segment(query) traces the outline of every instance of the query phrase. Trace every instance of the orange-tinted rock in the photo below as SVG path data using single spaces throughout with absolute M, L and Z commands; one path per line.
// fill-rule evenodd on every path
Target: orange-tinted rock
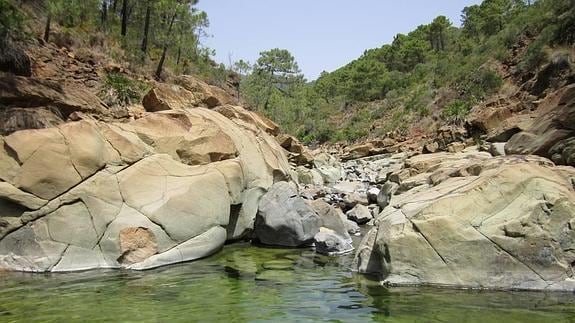
M 122 254 L 119 260 L 120 263 L 128 265 L 140 262 L 150 257 L 158 252 L 158 249 L 155 237 L 152 231 L 147 228 L 139 227 L 133 227 L 131 228 L 126 228 L 120 231 L 120 235 L 119 237 Z

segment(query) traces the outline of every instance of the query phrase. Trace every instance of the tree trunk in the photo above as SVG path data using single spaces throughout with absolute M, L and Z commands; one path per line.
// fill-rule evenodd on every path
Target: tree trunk
M 122 7 L 122 13 L 121 30 L 121 34 L 122 36 L 126 36 L 127 32 L 128 14 L 128 0 L 123 0 Z
M 443 31 L 441 31 L 439 32 L 440 46 L 441 50 L 444 51 L 445 49 L 445 41 Z
M 112 7 L 115 14 L 116 12 L 117 14 L 117 6 L 118 0 L 114 0 L 113 3 Z
M 107 0 L 103 0 L 105 1 L 102 1 L 101 23 L 101 27 L 103 31 L 106 31 L 107 23 L 108 11 L 108 7 Z
M 167 53 L 168 47 L 166 44 L 163 49 L 162 55 L 157 67 L 157 69 L 155 75 L 155 79 L 159 81 L 160 79 L 161 81 L 161 76 L 163 68 L 163 67 Z
M 157 67 L 155 75 L 156 80 L 160 80 L 163 69 L 163 65 L 164 65 L 169 45 L 169 43 L 167 39 L 166 39 L 164 45 L 162 55 Z M 176 8 L 172 17 L 165 37 L 168 38 L 171 33 L 177 14 L 178 10 L 178 8 Z
M 44 41 L 47 42 L 49 41 L 51 23 L 51 19 L 52 15 L 50 14 L 48 14 L 45 27 L 44 37 Z
M 141 47 L 142 52 L 145 54 L 147 53 L 148 41 L 150 22 L 151 10 L 151 6 L 149 1 L 147 4 L 147 6 L 145 19 L 144 34 L 144 35 Z
M 270 85 L 269 85 L 267 90 L 266 97 L 264 104 L 264 110 L 267 111 L 268 111 L 269 107 L 269 101 L 271 96 L 272 88 L 272 84 L 270 80 Z

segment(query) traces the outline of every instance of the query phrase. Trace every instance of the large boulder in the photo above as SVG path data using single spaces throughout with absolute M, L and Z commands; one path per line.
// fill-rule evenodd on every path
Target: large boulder
M 563 165 L 567 165 L 575 167 L 575 137 L 570 137 L 559 142 L 553 146 L 549 152 L 551 158 L 556 164 Z
M 343 176 L 344 172 L 340 163 L 336 158 L 329 154 L 323 152 L 314 156 L 313 164 L 315 168 L 321 175 L 323 179 L 326 184 L 334 184 L 340 180 Z
M 314 236 L 314 244 L 317 252 L 322 254 L 331 255 L 342 254 L 353 250 L 352 240 L 349 232 L 356 233 L 354 227 L 350 227 L 345 216 L 341 210 L 335 208 L 322 200 L 315 200 L 310 204 L 318 214 L 320 218 L 321 231 Z
M 95 121 L 71 122 L 47 129 L 18 131 L 0 139 L 0 270 L 14 270 L 39 272 L 84 270 L 98 268 L 128 268 L 141 270 L 204 257 L 216 252 L 229 240 L 241 239 L 253 231 L 258 205 L 262 196 L 276 181 L 289 179 L 289 164 L 282 148 L 258 123 L 247 121 L 237 122 L 217 112 L 203 108 L 183 108 L 145 114 L 139 119 L 123 123 L 106 123 Z
M 371 212 L 367 206 L 359 204 L 357 204 L 353 209 L 349 210 L 346 214 L 349 219 L 361 225 L 361 224 L 365 224 L 369 222 L 373 217 L 372 213 Z
M 261 198 L 255 224 L 255 235 L 262 244 L 291 247 L 297 247 L 307 245 L 313 242 L 314 236 L 319 232 L 320 224 L 320 218 L 313 208 L 307 204 L 305 200 L 299 196 L 295 188 L 286 182 L 278 182 L 272 186 L 266 194 Z
M 176 78 L 175 81 L 179 86 L 192 93 L 208 108 L 214 108 L 218 106 L 229 104 L 234 104 L 238 101 L 232 96 L 222 89 L 208 84 L 190 75 L 184 75 Z
M 554 167 L 552 163 L 541 158 L 510 156 L 485 159 L 446 161 L 459 155 L 438 154 L 438 161 L 431 157 L 419 158 L 409 163 L 424 173 L 433 172 L 429 183 L 391 198 L 391 207 L 386 207 L 375 221 L 376 225 L 365 238 L 356 254 L 356 269 L 362 272 L 374 272 L 383 276 L 383 283 L 391 285 L 404 285 L 425 284 L 460 287 L 485 288 L 571 290 L 575 288 L 574 272 L 575 256 L 575 189 L 573 182 L 574 169 Z
M 309 185 L 313 186 L 320 187 L 324 184 L 324 180 L 322 176 L 317 169 L 310 169 L 306 167 L 302 166 L 298 166 L 295 170 L 297 174 L 298 178 L 298 183 L 301 185 Z
M 175 84 L 158 84 L 147 93 L 144 97 L 142 103 L 146 111 L 153 112 L 168 110 L 180 110 L 200 106 L 203 98 L 200 94 L 191 92 Z
M 377 205 L 382 209 L 386 208 L 389 204 L 392 196 L 394 194 L 398 191 L 399 187 L 398 183 L 392 182 L 386 182 L 382 187 L 377 196 Z

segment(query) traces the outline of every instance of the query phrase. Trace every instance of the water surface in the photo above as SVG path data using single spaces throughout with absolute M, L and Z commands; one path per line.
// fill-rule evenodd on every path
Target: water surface
M 80 273 L 44 274 L 0 273 L 0 322 L 87 322 L 110 321 L 135 322 L 186 322 L 197 321 L 224 322 L 265 321 L 403 322 L 575 322 L 575 295 L 550 293 L 465 291 L 425 288 L 383 288 L 375 281 L 349 271 L 353 256 L 331 257 L 317 255 L 312 250 L 263 248 L 244 244 L 227 245 L 219 254 L 199 261 L 171 266 L 145 272 L 117 271 L 93 271 Z

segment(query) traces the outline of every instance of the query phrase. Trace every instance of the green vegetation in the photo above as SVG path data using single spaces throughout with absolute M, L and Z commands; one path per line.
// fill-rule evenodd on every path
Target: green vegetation
M 238 60 L 231 69 L 242 77 L 237 93 L 248 105 L 272 118 L 287 132 L 294 134 L 307 143 L 344 140 L 353 141 L 369 136 L 380 136 L 390 132 L 432 131 L 442 122 L 461 123 L 472 107 L 497 93 L 504 83 L 503 76 L 516 80 L 528 80 L 559 53 L 573 47 L 575 40 L 575 5 L 572 0 L 484 0 L 481 4 L 463 8 L 460 27 L 456 27 L 447 17 L 440 16 L 407 34 L 397 34 L 391 44 L 365 51 L 362 56 L 336 71 L 323 73 L 316 81 L 308 82 L 304 78 L 293 55 L 288 50 L 275 48 L 264 52 L 254 64 Z M 73 48 L 76 53 L 100 51 L 125 64 L 132 72 L 164 79 L 176 74 L 194 74 L 214 85 L 225 85 L 230 73 L 223 65 L 212 62 L 213 50 L 203 47 L 200 42 L 209 24 L 207 14 L 195 8 L 198 0 L 0 0 L 0 68 L 25 76 L 31 74 L 31 62 L 17 42 L 28 34 L 26 25 L 30 25 L 37 35 L 41 29 L 44 40 L 60 47 Z M 112 104 L 126 104 L 137 101 L 145 89 L 144 85 L 120 75 L 107 75 L 102 93 L 103 98 Z M 27 15 L 40 24 L 23 24 Z
M 142 81 L 133 80 L 122 74 L 116 73 L 110 73 L 106 75 L 105 81 L 100 93 L 100 97 L 104 100 L 106 104 L 113 106 L 118 105 L 122 106 L 141 102 L 142 98 L 149 89 L 149 87 Z
M 75 50 L 92 49 L 99 50 L 120 62 L 125 63 L 132 71 L 153 76 L 157 79 L 163 79 L 174 74 L 196 74 L 212 83 L 224 83 L 226 74 L 224 67 L 212 62 L 213 50 L 203 47 L 200 42 L 201 38 L 206 36 L 205 29 L 209 24 L 207 14 L 195 8 L 198 0 L 42 0 L 30 1 L 0 0 L 0 37 L 7 32 L 13 34 L 18 31 L 22 15 L 29 15 L 35 20 L 41 22 L 43 39 L 47 42 L 55 42 L 58 46 L 71 48 Z
M 0 0 L 0 40 L 3 40 L 9 37 L 12 37 L 20 33 L 22 29 L 23 16 L 17 8 L 8 0 Z
M 306 142 L 319 141 L 355 140 L 370 135 L 378 135 L 395 130 L 406 131 L 409 126 L 434 114 L 449 122 L 461 122 L 472 106 L 498 92 L 503 83 L 500 66 L 509 65 L 512 58 L 518 63 L 517 73 L 532 73 L 548 60 L 547 50 L 552 47 L 572 46 L 575 39 L 575 6 L 571 0 L 542 0 L 536 1 L 506 0 L 485 0 L 482 4 L 463 8 L 461 28 L 455 27 L 445 16 L 439 16 L 429 24 L 420 26 L 406 35 L 399 33 L 391 44 L 368 50 L 358 59 L 331 73 L 324 72 L 315 82 L 306 82 L 301 75 L 294 58 L 287 50 L 275 49 L 263 53 L 251 70 L 246 62 L 236 63 L 236 71 L 244 75 L 241 92 L 245 101 L 277 122 L 287 131 L 293 133 Z M 527 47 L 526 51 L 517 54 L 513 51 L 518 47 Z M 454 94 L 443 99 L 440 94 L 447 92 Z
M 29 58 L 21 47 L 16 43 L 27 35 L 23 32 L 24 16 L 12 2 L 8 0 L 0 0 L 0 71 L 8 71 L 20 75 L 29 76 L 31 73 L 31 63 Z
M 469 103 L 462 100 L 456 100 L 446 105 L 443 111 L 443 116 L 451 120 L 458 121 L 460 120 L 467 114 L 471 107 L 470 107 Z

